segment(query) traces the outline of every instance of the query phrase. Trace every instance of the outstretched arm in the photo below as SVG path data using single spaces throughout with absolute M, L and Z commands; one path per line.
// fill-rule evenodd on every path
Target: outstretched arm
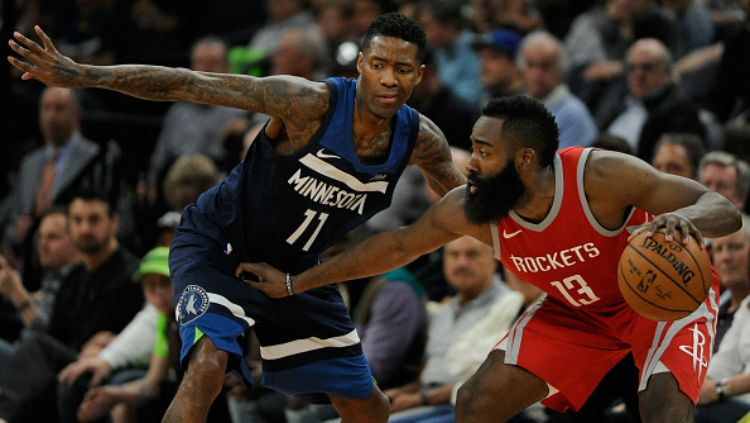
M 15 67 L 23 72 L 22 80 L 36 79 L 47 85 L 80 88 L 94 87 L 113 90 L 142 99 L 157 101 L 186 101 L 227 106 L 251 110 L 287 120 L 303 114 L 308 119 L 322 116 L 327 108 L 329 92 L 324 84 L 289 76 L 279 76 L 264 78 L 257 78 L 249 76 L 191 71 L 187 69 L 145 65 L 131 65 L 97 66 L 80 64 L 58 52 L 51 40 L 37 25 L 35 30 L 42 44 L 38 44 L 18 32 L 14 33 L 15 40 L 10 40 L 9 45 L 20 57 L 9 56 L 8 61 Z
M 641 160 L 634 157 L 612 152 L 593 151 L 589 161 L 585 183 L 587 193 L 595 199 L 610 203 L 623 209 L 630 204 L 657 216 L 653 222 L 640 229 L 652 232 L 663 226 L 669 239 L 676 230 L 681 233 L 683 241 L 687 242 L 689 234 L 702 242 L 702 234 L 711 237 L 721 237 L 736 231 L 742 226 L 739 210 L 720 194 L 709 191 L 702 185 L 693 180 L 660 172 Z
M 332 283 L 356 279 L 380 274 L 408 263 L 421 255 L 431 251 L 462 235 L 471 235 L 492 246 L 489 226 L 478 226 L 469 224 L 463 214 L 463 199 L 465 187 L 454 189 L 412 225 L 388 231 L 369 237 L 352 248 L 325 261 L 319 265 L 311 268 L 293 278 L 293 292 L 298 293 Z M 263 263 L 241 263 L 235 272 L 240 278 L 246 271 L 255 274 L 260 282 L 247 281 L 253 286 L 261 290 L 273 299 L 288 296 L 283 272 Z
M 437 125 L 421 114 L 419 132 L 410 162 L 420 167 L 422 172 L 431 188 L 441 196 L 458 186 L 465 184 L 466 180 L 463 174 L 453 163 L 450 148 L 444 135 Z

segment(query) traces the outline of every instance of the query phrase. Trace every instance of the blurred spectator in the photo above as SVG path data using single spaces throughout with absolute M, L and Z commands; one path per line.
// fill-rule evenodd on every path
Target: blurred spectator
M 113 383 L 117 379 L 121 380 L 129 375 L 141 375 L 145 373 L 141 366 L 148 362 L 154 347 L 154 338 L 157 331 L 158 310 L 152 304 L 147 304 L 113 340 L 109 343 L 97 354 L 79 356 L 59 372 L 58 376 L 57 393 L 58 417 L 61 422 L 74 421 L 77 408 L 89 388 L 105 382 Z
M 707 153 L 700 162 L 698 169 L 698 181 L 711 190 L 720 193 L 731 201 L 738 209 L 743 210 L 747 200 L 750 189 L 750 165 L 743 161 L 728 153 L 719 151 Z
M 352 2 L 353 8 L 352 25 L 353 35 L 358 38 L 363 36 L 367 31 L 370 22 L 380 15 L 386 13 L 395 11 L 395 6 L 391 0 L 355 0 Z
M 718 39 L 725 39 L 725 34 L 730 33 L 740 26 L 747 15 L 747 11 L 743 7 L 743 0 L 696 0 L 705 6 L 709 11 L 719 34 Z
M 49 397 L 54 390 L 57 372 L 78 357 L 97 354 L 133 317 L 142 306 L 143 298 L 139 288 L 131 283 L 130 277 L 137 264 L 136 259 L 119 245 L 115 236 L 119 218 L 103 196 L 91 193 L 82 193 L 73 200 L 68 209 L 68 228 L 74 244 L 81 254 L 83 265 L 77 266 L 65 280 L 59 290 L 46 332 L 32 332 L 19 341 L 7 363 L 8 369 L 0 387 L 0 417 L 10 421 L 51 421 L 50 409 L 34 406 L 41 403 L 50 403 L 53 399 Z
M 627 140 L 634 149 L 638 157 L 650 162 L 653 154 L 655 144 L 660 136 L 668 132 L 678 132 L 691 133 L 704 137 L 705 129 L 699 118 L 699 110 L 688 98 L 683 95 L 679 88 L 671 79 L 671 54 L 661 42 L 655 39 L 640 39 L 628 51 L 626 62 L 628 70 L 627 75 L 628 95 L 621 99 L 619 103 L 604 113 L 603 126 L 610 132 Z
M 693 134 L 675 133 L 668 133 L 661 136 L 654 149 L 652 164 L 655 168 L 663 172 L 697 180 L 699 163 L 705 154 L 705 150 L 703 146 L 700 138 Z
M 118 31 L 123 29 L 123 18 L 116 13 L 114 0 L 76 0 L 74 13 L 68 20 L 58 26 L 57 40 L 57 48 L 65 55 L 70 57 L 74 60 L 99 65 L 109 65 L 114 63 L 119 35 Z
M 728 295 L 722 295 L 722 299 L 728 298 L 721 302 L 718 312 L 713 350 L 714 354 L 717 351 L 727 331 L 732 324 L 734 315 L 742 302 L 750 293 L 750 218 L 743 213 L 743 227 L 735 233 L 719 238 L 713 239 L 711 245 L 712 260 L 720 281 L 721 287 Z
M 750 337 L 750 298 L 745 298 L 738 307 L 732 325 L 726 333 L 717 353 L 713 355 L 698 400 L 695 416 L 695 423 L 720 423 L 737 421 L 750 411 L 750 373 L 747 368 L 750 363 L 750 351 L 748 341 Z
M 272 74 L 277 75 L 285 74 L 302 77 L 314 81 L 324 79 L 328 74 L 328 51 L 324 40 L 319 31 L 296 29 L 285 32 L 280 41 L 278 49 L 272 56 Z
M 175 387 L 174 373 L 170 376 L 167 371 L 171 364 L 179 367 L 178 363 L 170 363 L 170 350 L 175 348 L 175 344 L 170 346 L 170 332 L 176 332 L 176 324 L 172 318 L 174 311 L 172 284 L 169 277 L 168 248 L 159 247 L 150 251 L 141 261 L 138 271 L 133 275 L 133 279 L 141 284 L 145 300 L 158 311 L 153 352 L 146 375 L 141 378 L 119 385 L 108 384 L 94 387 L 88 391 L 77 412 L 78 421 L 91 421 L 109 414 L 114 422 L 130 422 L 153 421 L 162 416 L 171 398 L 171 393 L 160 383 L 167 380 Z M 146 415 L 142 415 L 147 409 L 154 409 Z M 164 406 L 160 411 L 159 405 Z
M 677 43 L 675 51 L 675 57 L 681 57 L 686 54 L 695 50 L 708 46 L 713 43 L 715 34 L 714 25 L 713 21 L 709 12 L 701 3 L 695 0 L 660 0 L 661 5 L 668 10 L 672 11 L 676 18 L 676 22 L 678 30 Z
M 723 54 L 711 93 L 711 109 L 722 123 L 742 112 L 747 112 L 750 108 L 750 78 L 746 75 L 750 75 L 750 0 L 742 0 L 746 15 L 744 23 L 736 34 L 726 40 Z M 749 118 L 746 116 L 743 124 L 748 125 Z M 737 103 L 741 102 L 742 106 Z
M 481 102 L 483 104 L 493 98 L 520 94 L 523 89 L 523 82 L 515 63 L 521 38 L 516 32 L 502 29 L 495 29 L 476 38 L 472 44 L 472 48 L 477 51 L 480 58 L 480 81 L 486 93 Z
M 473 105 L 477 105 L 482 95 L 482 89 L 479 83 L 479 58 L 470 46 L 476 36 L 467 29 L 462 15 L 460 3 L 454 0 L 444 0 L 428 7 L 420 8 L 419 18 L 426 31 L 427 41 L 434 53 L 440 81 L 457 95 L 465 101 Z
M 223 141 L 226 129 L 233 120 L 245 116 L 245 111 L 233 108 L 184 102 L 179 102 L 172 105 L 164 118 L 161 132 L 152 155 L 149 173 L 149 181 L 154 191 L 150 193 L 152 197 L 156 195 L 155 190 L 167 164 L 184 154 L 202 153 L 218 161 L 225 159 Z M 195 43 L 191 51 L 191 69 L 204 72 L 226 73 L 228 69 L 226 44 L 218 38 L 208 36 Z
M 442 131 L 450 145 L 468 150 L 471 146 L 470 135 L 479 113 L 474 103 L 469 103 L 456 96 L 452 88 L 441 81 L 440 76 L 441 69 L 433 54 L 428 53 L 424 62 L 425 68 L 421 83 L 415 87 L 409 100 L 408 104 L 433 121 Z
M 80 259 L 79 253 L 73 245 L 71 237 L 66 227 L 66 215 L 64 209 L 52 208 L 43 217 L 40 224 L 36 240 L 36 249 L 40 264 L 44 272 L 40 284 L 40 289 L 32 294 L 27 289 L 19 274 L 9 266 L 6 259 L 0 255 L 0 294 L 11 300 L 23 322 L 25 327 L 40 330 L 46 329 L 55 304 L 57 295 L 63 282 L 71 272 Z
M 323 0 L 317 2 L 317 9 L 316 22 L 325 40 L 329 55 L 329 62 L 335 61 L 335 53 L 343 42 L 352 40 L 352 24 L 353 8 L 351 3 L 347 0 Z
M 485 32 L 493 28 L 500 27 L 510 28 L 521 33 L 527 33 L 537 28 L 540 23 L 540 18 L 537 11 L 534 7 L 534 3 L 526 0 L 495 0 L 491 1 L 481 0 L 471 0 L 472 12 L 472 21 L 475 27 L 481 32 Z
M 602 120 L 598 110 L 610 108 L 612 102 L 618 102 L 621 95 L 625 90 L 621 76 L 625 73 L 623 61 L 629 48 L 634 41 L 643 38 L 654 38 L 662 42 L 670 50 L 675 47 L 677 30 L 673 16 L 656 5 L 654 0 L 606 0 L 601 7 L 596 7 L 576 18 L 565 40 L 566 49 L 570 57 L 571 69 L 568 80 L 572 91 L 588 105 L 597 123 Z
M 431 318 L 428 332 L 425 365 L 418 380 L 404 386 L 384 391 L 391 398 L 391 422 L 407 422 L 418 421 L 430 417 L 453 415 L 451 398 L 459 383 L 467 379 L 478 367 L 495 344 L 504 334 L 518 315 L 523 302 L 523 296 L 509 289 L 495 272 L 497 265 L 491 248 L 470 237 L 462 237 L 447 244 L 444 248 L 444 273 L 447 280 L 457 290 L 457 295 Z M 418 407 L 426 407 L 402 414 L 397 412 Z
M 305 2 L 302 0 L 266 0 L 265 3 L 269 16 L 270 21 L 258 31 L 254 35 L 250 43 L 251 48 L 264 51 L 270 55 L 274 54 L 278 49 L 281 38 L 288 31 L 294 29 L 306 29 L 315 30 L 315 23 L 312 14 L 305 9 Z
M 103 147 L 83 137 L 79 131 L 81 110 L 76 91 L 65 88 L 49 87 L 44 89 L 39 103 L 39 125 L 45 145 L 30 152 L 22 159 L 14 189 L 10 194 L 7 225 L 4 229 L 5 240 L 13 246 L 23 263 L 22 276 L 27 283 L 35 278 L 35 260 L 31 236 L 44 212 L 52 205 L 66 205 L 79 189 L 92 189 L 107 193 L 109 202 L 117 205 L 124 222 L 120 235 L 132 234 L 132 215 L 120 174 L 120 149 L 113 141 Z
M 620 152 L 626 154 L 633 155 L 634 153 L 629 143 L 624 139 L 606 132 L 602 132 L 594 139 L 590 145 L 591 147 Z
M 587 11 L 597 4 L 599 0 L 543 0 L 535 2 L 545 29 L 559 39 L 563 39 L 569 31 L 571 24 L 576 17 Z
M 171 246 L 175 231 L 180 222 L 181 216 L 180 212 L 174 211 L 168 211 L 159 218 L 157 224 L 159 231 L 155 246 L 160 246 L 167 247 Z
M 80 122 L 80 105 L 74 91 L 69 89 L 49 87 L 44 90 L 39 105 L 39 126 L 45 142 L 44 146 L 33 151 L 24 157 L 19 168 L 18 182 L 11 196 L 10 226 L 5 228 L 5 238 L 18 246 L 26 240 L 35 222 L 47 209 L 50 205 L 58 203 L 57 197 L 75 181 L 87 163 L 96 157 L 98 149 L 96 144 L 84 138 L 79 132 Z
M 354 321 L 361 339 L 363 352 L 367 358 L 373 375 L 381 389 L 388 389 L 402 385 L 411 381 L 419 375 L 426 337 L 426 317 L 424 304 L 425 292 L 420 283 L 411 273 L 404 269 L 397 269 L 369 282 L 360 299 L 354 314 Z M 393 336 L 397 331 L 400 336 Z
M 525 36 L 521 44 L 518 62 L 528 94 L 533 98 L 542 102 L 555 118 L 560 133 L 559 137 L 560 149 L 572 146 L 588 146 L 598 132 L 592 117 L 587 108 L 568 88 L 562 81 L 567 67 L 567 56 L 560 43 L 555 37 L 546 32 L 538 31 Z
M 164 183 L 165 198 L 173 210 L 181 212 L 184 207 L 195 202 L 200 194 L 217 184 L 220 177 L 212 160 L 204 155 L 200 154 L 189 154 L 182 156 L 175 161 L 170 168 L 166 176 Z

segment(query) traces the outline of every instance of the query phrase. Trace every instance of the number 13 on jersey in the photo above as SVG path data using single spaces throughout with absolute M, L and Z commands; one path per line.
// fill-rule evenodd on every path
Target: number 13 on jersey
M 306 231 L 317 215 L 318 223 L 314 230 L 307 240 L 307 241 L 302 248 L 303 251 L 309 251 L 310 248 L 319 234 L 329 215 L 323 212 L 319 212 L 309 209 L 305 211 L 305 219 L 300 225 L 285 241 L 292 246 Z
M 553 281 L 549 283 L 553 286 L 556 287 L 569 303 L 575 307 L 579 307 L 583 305 L 589 305 L 601 299 L 596 295 L 592 289 L 580 275 L 576 274 L 565 278 L 561 281 Z

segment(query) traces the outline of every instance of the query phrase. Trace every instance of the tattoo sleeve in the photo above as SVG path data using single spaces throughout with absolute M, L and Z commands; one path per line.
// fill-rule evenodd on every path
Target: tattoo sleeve
M 440 129 L 434 123 L 420 114 L 420 127 L 415 147 L 412 153 L 411 164 L 418 165 L 432 189 L 442 196 L 454 188 L 465 183 L 466 179 L 463 174 L 453 163 L 450 148 L 445 137 Z
M 327 109 L 329 94 L 324 84 L 289 76 L 276 76 L 261 78 L 243 75 L 197 72 L 186 69 L 144 65 L 118 65 L 116 66 L 84 66 L 84 76 L 96 87 L 110 89 L 143 99 L 157 101 L 184 101 L 240 108 L 296 121 L 320 117 Z

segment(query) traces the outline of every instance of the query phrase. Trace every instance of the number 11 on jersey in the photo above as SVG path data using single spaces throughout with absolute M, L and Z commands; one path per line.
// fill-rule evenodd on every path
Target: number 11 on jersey
M 309 209 L 305 211 L 305 218 L 301 225 L 285 240 L 288 244 L 292 245 L 300 238 L 317 215 L 318 221 L 317 227 L 315 229 L 312 234 L 302 248 L 303 251 L 309 251 L 310 248 L 319 234 L 329 215 L 327 213 L 314 211 L 314 210 Z

